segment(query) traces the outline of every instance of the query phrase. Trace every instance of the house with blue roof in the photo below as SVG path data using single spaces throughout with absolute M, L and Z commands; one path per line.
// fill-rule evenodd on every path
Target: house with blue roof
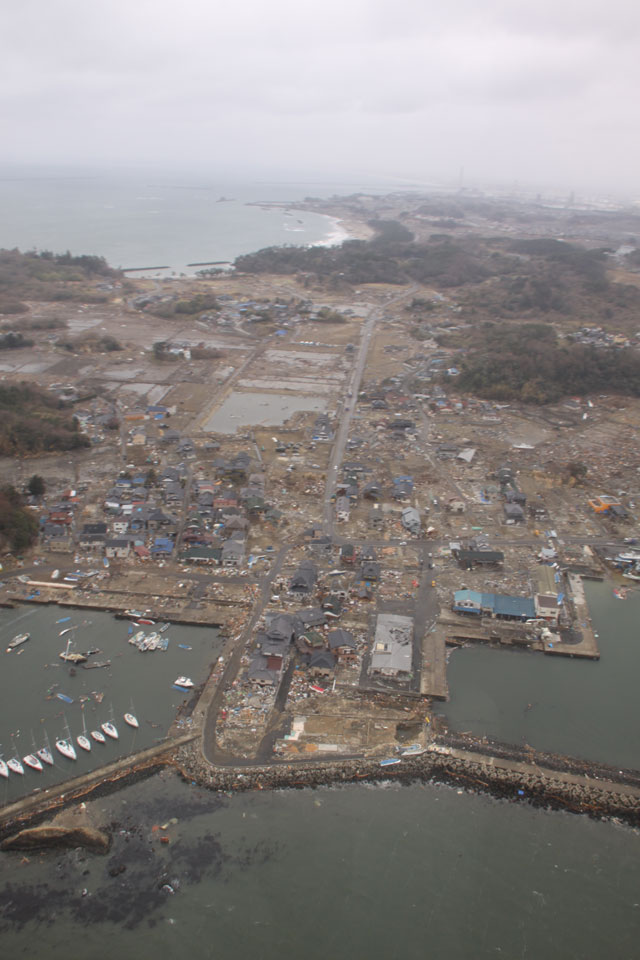
M 501 619 L 526 621 L 536 618 L 535 601 L 531 598 L 523 598 L 464 589 L 455 591 L 452 607 L 453 612 L 480 616 L 493 617 Z

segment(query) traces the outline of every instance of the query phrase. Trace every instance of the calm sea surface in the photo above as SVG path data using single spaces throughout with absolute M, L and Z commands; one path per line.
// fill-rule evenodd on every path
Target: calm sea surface
M 139 174 L 126 176 L 7 170 L 0 167 L 0 248 L 41 249 L 103 255 L 112 266 L 126 268 L 168 266 L 177 273 L 195 271 L 186 264 L 233 260 L 236 256 L 271 245 L 333 243 L 342 241 L 347 235 L 335 220 L 322 215 L 253 205 L 262 201 L 293 202 L 307 195 L 320 196 L 353 192 L 354 185 L 254 183 L 218 183 L 200 179 Z

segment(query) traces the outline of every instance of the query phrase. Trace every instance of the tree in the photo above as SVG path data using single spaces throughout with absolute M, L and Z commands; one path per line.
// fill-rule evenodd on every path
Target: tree
M 43 478 L 39 474 L 34 474 L 30 479 L 27 486 L 28 491 L 31 496 L 37 497 L 41 497 L 44 495 L 46 488 Z

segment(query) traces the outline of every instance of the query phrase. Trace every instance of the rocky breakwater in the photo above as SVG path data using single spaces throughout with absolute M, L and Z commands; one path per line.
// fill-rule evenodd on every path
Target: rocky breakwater
M 537 762 L 535 755 L 528 754 L 526 759 L 505 758 L 434 744 L 421 755 L 403 758 L 399 764 L 382 767 L 378 759 L 364 759 L 287 762 L 276 761 L 268 765 L 213 766 L 204 759 L 198 743 L 194 742 L 180 748 L 173 758 L 183 778 L 214 790 L 228 791 L 297 788 L 306 788 L 347 783 L 393 781 L 408 784 L 416 781 L 445 783 L 516 802 L 529 802 L 535 806 L 586 814 L 597 819 L 616 818 L 631 825 L 640 826 L 640 787 L 612 779 L 595 781 L 586 773 L 577 774 L 549 768 Z

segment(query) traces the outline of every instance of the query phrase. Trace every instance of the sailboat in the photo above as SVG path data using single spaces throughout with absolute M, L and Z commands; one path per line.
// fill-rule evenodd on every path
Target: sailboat
M 32 769 L 42 772 L 43 770 L 43 766 L 40 760 L 37 756 L 33 754 L 28 754 L 23 759 L 23 763 Z
M 4 759 L 0 759 L 0 776 L 6 779 L 9 777 L 9 770 L 7 764 Z
M 102 722 L 101 727 L 102 731 L 108 736 L 113 739 L 118 739 L 119 735 L 117 729 L 112 721 L 107 721 L 103 723 Z
M 130 726 L 137 729 L 139 727 L 139 723 L 136 717 L 131 713 L 125 713 L 124 718 L 125 722 Z
M 10 771 L 20 775 L 24 775 L 24 768 L 21 762 L 20 762 L 17 757 L 11 758 L 7 761 L 7 765 Z
M 83 711 L 83 730 L 82 734 L 78 735 L 76 738 L 77 743 L 83 750 L 87 751 L 91 751 L 91 742 L 87 736 L 85 716 Z
M 67 732 L 67 738 L 56 739 L 55 746 L 61 754 L 69 759 L 76 760 L 77 756 L 75 749 L 73 745 L 68 724 L 66 724 Z
M 91 738 L 95 741 L 102 744 L 106 743 L 106 739 L 104 735 L 101 730 L 92 730 L 90 734 Z
M 53 756 L 51 752 L 49 740 L 47 735 L 45 731 L 45 745 L 37 750 L 36 749 L 36 754 L 40 760 L 48 765 L 52 766 L 54 762 Z

